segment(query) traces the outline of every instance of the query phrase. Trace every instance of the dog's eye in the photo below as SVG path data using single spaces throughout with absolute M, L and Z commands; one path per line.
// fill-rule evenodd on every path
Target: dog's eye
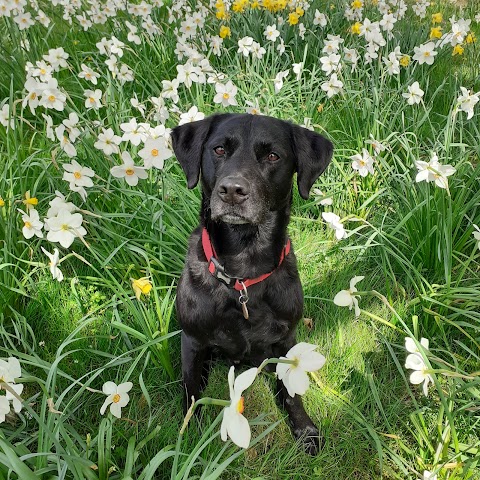
M 217 155 L 221 156 L 225 154 L 226 153 L 224 148 L 222 146 L 218 146 L 214 148 L 214 151 Z
M 272 152 L 268 155 L 268 160 L 273 162 L 278 160 L 280 157 L 276 153 Z

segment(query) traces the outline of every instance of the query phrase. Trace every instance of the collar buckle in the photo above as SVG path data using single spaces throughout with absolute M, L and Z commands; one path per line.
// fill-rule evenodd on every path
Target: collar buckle
M 209 268 L 213 276 L 220 281 L 230 288 L 234 288 L 237 279 L 229 276 L 225 271 L 224 266 L 220 264 L 216 258 L 212 256 L 209 262 L 213 267 Z

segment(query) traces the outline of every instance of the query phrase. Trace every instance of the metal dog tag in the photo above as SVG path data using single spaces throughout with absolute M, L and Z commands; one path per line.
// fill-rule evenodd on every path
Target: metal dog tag
M 243 282 L 239 282 L 243 285 L 243 289 L 240 294 L 239 298 L 239 302 L 241 305 L 244 318 L 247 320 L 249 319 L 249 314 L 248 310 L 247 305 L 246 305 L 249 299 L 247 289 Z

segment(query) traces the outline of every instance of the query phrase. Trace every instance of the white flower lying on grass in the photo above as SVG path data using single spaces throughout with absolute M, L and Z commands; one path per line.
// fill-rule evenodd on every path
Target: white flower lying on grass
M 408 86 L 408 93 L 402 93 L 402 96 L 407 99 L 407 103 L 410 105 L 417 104 L 419 104 L 423 98 L 424 92 L 422 89 L 420 89 L 418 81 L 416 81 L 410 86 Z
M 426 470 L 423 473 L 423 480 L 437 480 L 437 478 L 438 478 L 436 474 L 433 474 L 433 472 Z
M 133 160 L 129 152 L 124 151 L 121 155 L 124 163 L 120 166 L 116 166 L 112 167 L 110 171 L 111 175 L 117 178 L 125 178 L 128 185 L 133 186 L 137 185 L 139 179 L 145 179 L 148 177 L 148 173 L 146 172 L 145 167 L 139 167 L 135 165 Z
M 427 183 L 434 182 L 439 188 L 448 189 L 448 177 L 456 172 L 456 169 L 450 165 L 443 165 L 439 163 L 437 154 L 433 153 L 431 160 L 429 162 L 419 161 L 415 161 L 415 165 L 419 171 L 416 176 L 416 182 L 426 181 Z
M 340 306 L 349 307 L 349 310 L 355 309 L 355 316 L 357 317 L 361 314 L 358 302 L 358 296 L 353 294 L 358 291 L 355 285 L 360 281 L 364 279 L 364 276 L 356 276 L 351 279 L 350 284 L 350 288 L 347 290 L 343 290 L 337 293 L 333 301 L 335 305 Z
M 107 397 L 102 406 L 100 410 L 101 415 L 103 415 L 110 404 L 110 411 L 115 417 L 120 418 L 121 416 L 121 409 L 127 405 L 129 401 L 129 397 L 128 393 L 133 386 L 132 382 L 127 382 L 117 385 L 111 381 L 107 381 L 102 388 L 103 393 L 107 395 Z
M 279 357 L 282 359 L 294 360 L 295 364 L 283 363 L 277 363 L 276 370 L 279 379 L 282 380 L 290 396 L 303 395 L 307 390 L 309 386 L 309 379 L 306 372 L 311 372 L 319 370 L 325 364 L 326 358 L 321 354 L 314 351 L 318 346 L 303 342 L 300 342 L 292 347 L 287 353 L 285 357 Z
M 329 227 L 335 230 L 335 235 L 338 240 L 345 238 L 348 235 L 343 225 L 340 221 L 340 217 L 332 212 L 322 212 L 322 217 Z
M 373 158 L 365 148 L 362 149 L 362 154 L 356 154 L 350 157 L 352 161 L 352 168 L 358 171 L 361 177 L 366 177 L 369 173 L 373 174 L 374 172 L 373 166 L 374 162 Z
M 405 347 L 409 354 L 406 358 L 405 364 L 405 368 L 414 370 L 410 376 L 410 382 L 415 385 L 423 383 L 423 392 L 426 397 L 428 394 L 428 384 L 434 380 L 431 375 L 427 373 L 428 368 L 416 344 L 412 338 L 406 336 L 405 343 Z M 424 350 L 428 350 L 429 342 L 427 338 L 421 338 L 420 343 Z
M 59 268 L 58 266 L 59 264 L 59 252 L 57 248 L 54 249 L 54 253 L 52 254 L 47 251 L 42 247 L 41 248 L 44 253 L 50 260 L 49 264 L 51 275 L 52 273 L 53 278 L 60 282 L 64 279 L 63 274 Z
M 243 391 L 250 387 L 256 377 L 258 372 L 258 368 L 252 368 L 242 373 L 235 380 L 234 375 L 234 365 L 229 369 L 228 380 L 230 392 L 230 405 L 224 408 L 223 413 L 223 417 L 221 427 L 221 439 L 226 442 L 228 436 L 238 446 L 242 448 L 248 448 L 251 437 L 250 427 L 247 419 L 242 415 L 244 410 L 244 399 L 242 395 Z
M 42 230 L 44 223 L 40 221 L 38 211 L 31 207 L 28 214 L 21 210 L 18 211 L 22 214 L 22 220 L 24 223 L 22 230 L 23 235 L 27 240 L 35 236 L 43 239 L 43 234 Z

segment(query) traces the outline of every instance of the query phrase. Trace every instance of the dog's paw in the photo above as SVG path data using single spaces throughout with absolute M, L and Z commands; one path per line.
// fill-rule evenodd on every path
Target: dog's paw
M 318 428 L 313 425 L 307 425 L 306 427 L 302 428 L 295 429 L 293 433 L 296 439 L 301 441 L 306 452 L 310 455 L 314 456 L 318 454 L 323 443 Z

